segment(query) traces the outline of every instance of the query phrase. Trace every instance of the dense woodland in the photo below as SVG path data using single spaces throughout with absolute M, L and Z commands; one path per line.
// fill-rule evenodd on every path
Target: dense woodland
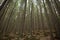
M 60 40 L 60 0 L 3 0 L 5 1 L 0 0 L 0 40 Z

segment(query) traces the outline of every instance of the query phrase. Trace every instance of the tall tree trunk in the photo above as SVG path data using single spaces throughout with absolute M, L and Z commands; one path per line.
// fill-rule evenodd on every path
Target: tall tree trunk
M 25 18 L 26 12 L 27 0 L 23 0 L 25 1 L 24 4 L 25 2 L 24 10 L 22 16 L 22 33 L 26 32 L 24 31 L 25 25 Z
M 50 33 L 51 39 L 49 40 L 54 40 L 53 35 L 52 29 L 53 25 L 52 27 L 50 16 L 49 17 L 47 11 L 46 6 L 44 0 L 43 1 L 44 7 L 45 15 L 47 22 Z
M 0 7 L 0 12 L 3 7 L 4 7 L 5 3 L 9 0 L 4 0 L 4 1 Z
M 60 29 L 59 24 L 60 24 L 56 18 L 56 20 L 57 24 L 55 25 L 57 26 L 56 29 L 57 33 L 57 37 L 60 37 Z M 46 0 L 47 4 L 49 8 L 50 14 L 50 16 L 53 16 L 54 15 L 52 10 L 51 5 L 49 1 L 50 0 Z

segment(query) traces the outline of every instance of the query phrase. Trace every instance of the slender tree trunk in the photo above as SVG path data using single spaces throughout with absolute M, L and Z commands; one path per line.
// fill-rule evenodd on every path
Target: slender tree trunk
M 25 18 L 26 12 L 27 0 L 25 0 L 24 4 L 25 2 L 24 11 L 22 15 L 22 21 L 23 19 L 22 24 L 22 33 L 26 31 L 24 31 L 25 25 Z
M 44 8 L 46 18 L 49 30 L 50 30 L 50 34 L 51 38 L 50 40 L 54 40 L 52 32 L 53 34 L 52 29 L 53 26 L 51 25 L 51 21 L 47 13 L 46 4 L 45 6 L 44 0 L 43 0 Z
M 4 0 L 4 1 L 0 7 L 0 12 L 3 7 L 4 7 L 5 3 L 9 0 Z
M 50 0 L 46 0 L 47 4 L 49 8 L 50 14 L 50 16 L 53 16 L 54 15 L 52 9 L 51 10 L 51 5 L 49 1 Z M 60 24 L 56 18 L 57 25 L 56 23 L 57 28 L 56 26 L 57 33 L 57 37 L 60 37 L 60 30 L 59 32 L 60 29 L 59 24 Z M 59 38 L 59 40 L 60 40 L 60 39 Z

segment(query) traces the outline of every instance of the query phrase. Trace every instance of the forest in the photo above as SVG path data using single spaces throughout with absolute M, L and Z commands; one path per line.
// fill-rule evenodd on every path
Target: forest
M 0 0 L 0 40 L 60 40 L 60 0 Z

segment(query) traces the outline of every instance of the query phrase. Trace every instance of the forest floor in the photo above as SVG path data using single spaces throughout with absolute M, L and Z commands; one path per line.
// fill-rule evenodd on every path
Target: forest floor
M 49 36 L 45 36 L 41 35 L 43 36 L 35 35 L 26 35 L 22 36 L 16 35 L 12 33 L 13 34 L 1 36 L 0 34 L 0 40 L 51 40 L 51 36 L 47 35 Z M 54 40 L 56 40 L 55 38 Z

